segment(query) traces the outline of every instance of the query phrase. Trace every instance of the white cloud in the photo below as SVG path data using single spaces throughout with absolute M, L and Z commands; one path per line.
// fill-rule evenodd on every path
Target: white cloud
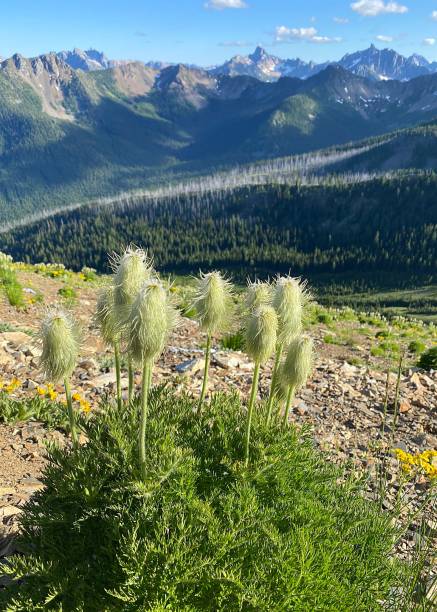
M 384 35 L 378 35 L 374 38 L 377 40 L 381 42 L 393 42 L 394 38 L 392 36 Z
M 364 16 L 373 17 L 381 14 L 394 13 L 402 14 L 407 13 L 409 8 L 394 1 L 385 2 L 384 0 L 358 0 L 350 5 L 352 10 Z
M 338 37 L 332 37 L 334 38 L 319 35 L 317 29 L 313 27 L 305 28 L 288 28 L 284 26 L 278 26 L 275 31 L 275 38 L 276 42 L 306 41 L 308 42 L 321 44 L 326 43 L 333 43 L 340 42 L 342 39 Z
M 423 39 L 423 44 L 427 46 L 433 46 L 435 45 L 437 41 L 436 38 L 430 37 Z
M 209 0 L 203 5 L 207 9 L 219 10 L 228 9 L 244 9 L 248 6 L 244 0 Z
M 335 23 L 339 24 L 344 25 L 349 23 L 349 19 L 347 18 L 338 17 L 334 17 L 333 20 Z
M 437 10 L 433 10 L 435 11 L 432 11 L 431 15 L 431 19 L 435 21 L 437 21 Z

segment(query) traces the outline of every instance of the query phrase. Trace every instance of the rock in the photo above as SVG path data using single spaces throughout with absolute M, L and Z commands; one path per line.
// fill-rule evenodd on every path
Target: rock
M 12 487 L 0 487 L 0 497 L 3 496 L 10 495 L 15 493 L 15 489 Z
M 19 485 L 19 488 L 24 490 L 28 492 L 33 492 L 42 489 L 44 486 L 42 482 L 38 479 L 34 477 L 28 477 L 23 479 Z
M 412 407 L 410 403 L 407 399 L 401 399 L 399 405 L 399 410 L 402 414 L 406 413 L 410 411 Z
M 180 374 L 186 375 L 187 374 L 194 374 L 199 371 L 203 370 L 205 366 L 205 359 L 199 359 L 195 358 L 190 360 L 189 360 L 175 366 L 175 370 Z
M 14 332 L 4 332 L 0 334 L 0 346 L 11 345 L 15 348 L 20 348 L 24 344 L 29 343 L 29 335 L 23 332 L 16 331 Z
M 4 518 L 3 519 L 20 514 L 21 512 L 22 514 L 22 509 L 19 508 L 15 506 L 9 505 L 0 508 L 0 518 Z
M 345 361 L 341 367 L 340 368 L 340 373 L 347 378 L 356 376 L 358 369 L 356 366 L 352 365 Z
M 353 398 L 357 398 L 361 396 L 361 393 L 355 389 L 349 384 L 347 383 L 341 383 L 340 381 L 339 385 L 343 393 L 347 394 Z
M 412 437 L 412 439 L 411 439 L 414 444 L 418 446 L 422 446 L 426 444 L 427 438 L 426 434 L 424 433 Z
M 116 384 L 115 377 L 115 372 L 111 370 L 110 372 L 101 375 L 86 382 L 86 386 L 98 389 L 101 388 Z M 121 384 L 122 388 L 128 388 L 128 382 L 127 378 L 121 378 Z
M 31 379 L 28 379 L 25 384 L 24 386 L 30 391 L 34 391 L 38 387 L 38 383 L 37 383 Z
M 242 355 L 236 352 L 226 352 L 216 352 L 213 356 L 213 360 L 215 364 L 222 368 L 227 369 L 231 369 L 239 367 L 243 360 Z
M 23 364 L 26 362 L 26 358 L 25 354 L 21 351 L 17 351 L 13 353 L 14 360 L 19 363 Z
M 14 363 L 14 358 L 7 352 L 2 348 L 0 348 L 0 366 L 3 366 Z
M 91 357 L 84 359 L 78 363 L 78 367 L 82 368 L 88 371 L 91 370 L 96 370 L 98 369 L 98 365 L 96 361 L 96 360 Z

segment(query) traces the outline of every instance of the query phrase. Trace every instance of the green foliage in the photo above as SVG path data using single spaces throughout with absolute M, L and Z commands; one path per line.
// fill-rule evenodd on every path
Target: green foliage
M 75 289 L 73 287 L 69 286 L 63 286 L 58 290 L 58 294 L 63 298 L 69 302 L 75 302 L 77 298 L 77 293 Z
M 325 311 L 326 312 L 319 312 L 317 315 L 317 321 L 326 325 L 330 325 L 332 322 L 332 317 L 329 313 Z
M 236 332 L 223 337 L 220 341 L 220 346 L 224 349 L 236 351 L 243 351 L 245 346 L 244 331 L 240 330 Z
M 23 535 L 20 545 L 29 554 L 13 558 L 8 570 L 17 580 L 1 594 L 7 611 L 66 610 L 81 612 L 163 610 L 247 611 L 322 610 L 362 612 L 405 608 L 400 587 L 405 579 L 400 565 L 391 558 L 394 533 L 389 514 L 381 514 L 375 505 L 363 499 L 359 483 L 345 478 L 336 467 L 322 459 L 305 433 L 299 437 L 293 428 L 265 427 L 263 414 L 255 414 L 251 442 L 251 464 L 247 470 L 243 464 L 243 436 L 245 417 L 237 396 L 215 395 L 207 412 L 195 415 L 192 400 L 159 389 L 152 394 L 146 437 L 147 479 L 141 483 L 137 455 L 138 405 L 119 411 L 108 405 L 87 423 L 81 423 L 89 442 L 76 453 L 52 447 L 43 481 L 46 487 L 32 497 L 21 516 Z
M 327 344 L 341 344 L 341 342 L 335 335 L 331 334 L 326 334 L 323 339 L 324 343 Z
M 18 422 L 30 420 L 34 420 L 42 422 L 51 428 L 58 428 L 66 430 L 68 422 L 66 406 L 62 403 L 50 401 L 46 399 L 36 396 L 32 398 L 20 399 L 15 399 L 0 391 L 0 422 L 12 424 Z
M 24 301 L 24 297 L 23 288 L 20 283 L 16 282 L 14 283 L 9 283 L 5 285 L 4 289 L 8 300 L 11 306 L 18 308 L 23 308 L 25 304 Z
M 421 368 L 428 370 L 437 370 L 437 346 L 435 346 L 422 353 L 417 365 Z
M 11 306 L 18 308 L 21 308 L 25 306 L 23 288 L 19 282 L 11 263 L 0 260 L 0 287 L 3 287 L 4 292 Z
M 408 347 L 408 351 L 411 353 L 418 354 L 423 353 L 426 349 L 426 344 L 423 342 L 419 340 L 414 340 L 409 343 Z
M 85 266 L 81 269 L 81 275 L 83 276 L 83 280 L 87 282 L 91 282 L 97 280 L 97 274 L 95 269 Z

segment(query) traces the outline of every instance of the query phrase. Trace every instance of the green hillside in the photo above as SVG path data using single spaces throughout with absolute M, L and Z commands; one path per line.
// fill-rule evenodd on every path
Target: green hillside
M 339 68 L 331 67 L 306 81 L 284 78 L 275 83 L 263 83 L 250 77 L 214 77 L 203 71 L 175 65 L 158 72 L 139 64 L 86 73 L 75 71 L 52 54 L 31 60 L 16 56 L 0 65 L 0 220 L 5 223 L 34 213 L 146 187 L 161 182 L 262 159 L 307 152 L 364 138 L 432 119 L 437 115 L 437 98 L 431 94 L 437 86 L 437 77 L 432 75 L 406 83 L 390 82 L 377 83 L 358 77 Z M 355 170 L 407 167 L 435 167 L 436 152 L 434 131 L 425 135 L 417 131 L 418 150 L 403 159 L 389 145 L 344 168 Z
M 108 252 L 116 251 L 129 242 L 144 245 L 151 253 L 160 270 L 188 272 L 215 267 L 227 269 L 242 280 L 249 273 L 265 276 L 289 270 L 318 280 L 318 284 L 346 284 L 357 293 L 371 286 L 404 287 L 436 282 L 437 268 L 437 175 L 431 174 L 418 177 L 400 176 L 350 184 L 331 179 L 314 186 L 291 186 L 269 185 L 240 188 L 230 191 L 213 191 L 151 200 L 139 198 L 118 206 L 88 207 L 60 214 L 2 235 L 2 249 L 11 254 L 15 260 L 60 262 L 76 270 L 87 264 L 106 272 Z

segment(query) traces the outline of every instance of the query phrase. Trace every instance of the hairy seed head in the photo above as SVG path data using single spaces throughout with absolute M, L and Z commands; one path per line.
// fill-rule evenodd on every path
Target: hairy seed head
M 218 270 L 207 274 L 201 274 L 197 284 L 197 291 L 193 306 L 196 310 L 201 329 L 209 334 L 215 333 L 223 330 L 230 321 L 233 303 L 232 298 L 232 288 L 231 283 L 222 276 Z
M 114 296 L 115 290 L 114 285 L 108 285 L 101 290 L 98 297 L 95 315 L 95 321 L 99 328 L 102 337 L 106 344 L 113 345 L 119 340 L 120 332 L 118 319 L 115 312 Z
M 163 351 L 168 337 L 177 322 L 177 312 L 170 302 L 166 291 L 158 279 L 152 279 L 143 284 L 131 308 L 127 328 L 128 351 L 132 358 L 139 363 L 146 361 L 155 361 Z
M 273 299 L 273 305 L 278 315 L 279 324 L 278 331 L 278 339 L 281 345 L 288 345 L 294 337 L 298 335 L 302 330 L 304 311 L 307 304 L 310 299 L 310 295 L 306 289 L 306 284 L 299 279 L 288 276 L 278 276 L 275 283 Z
M 286 357 L 281 369 L 281 382 L 284 387 L 292 386 L 296 388 L 304 386 L 313 368 L 314 357 L 313 340 L 306 336 L 298 336 L 293 339 L 289 345 Z
M 247 353 L 252 360 L 261 364 L 265 363 L 274 352 L 277 338 L 278 319 L 275 311 L 271 306 L 265 305 L 261 305 L 252 311 L 248 317 L 246 329 L 246 349 Z
M 42 342 L 42 353 L 40 359 L 40 366 L 49 380 L 53 382 L 57 382 L 71 375 L 75 367 L 79 351 L 80 343 L 80 336 L 78 327 L 72 316 L 59 308 L 53 308 L 48 310 L 42 321 L 39 335 Z
M 247 310 L 252 310 L 263 304 L 270 305 L 272 300 L 271 287 L 270 283 L 258 281 L 252 282 L 249 281 L 248 283 L 245 301 Z
M 128 306 L 132 305 L 140 289 L 145 281 L 151 278 L 152 274 L 152 266 L 151 261 L 143 250 L 131 245 L 129 245 L 121 256 L 113 255 L 111 264 L 114 272 L 114 285 L 115 289 L 114 296 L 114 300 L 116 307 Z

